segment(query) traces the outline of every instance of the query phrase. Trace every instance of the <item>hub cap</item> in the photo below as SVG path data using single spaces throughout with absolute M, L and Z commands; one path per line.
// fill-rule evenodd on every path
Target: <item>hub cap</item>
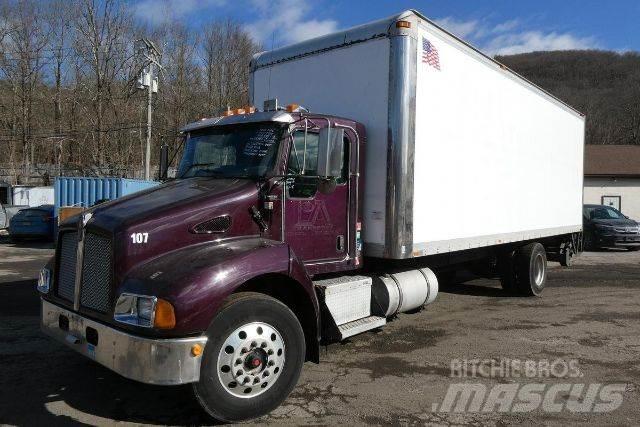
M 219 353 L 217 365 L 218 377 L 224 389 L 229 393 L 237 397 L 246 398 L 254 397 L 268 390 L 277 380 L 284 366 L 285 356 L 285 347 L 281 335 L 273 326 L 260 322 L 252 322 L 237 329 L 226 338 Z
M 540 287 L 544 281 L 545 273 L 545 265 L 544 258 L 541 254 L 537 254 L 534 260 L 534 282 L 536 286 Z

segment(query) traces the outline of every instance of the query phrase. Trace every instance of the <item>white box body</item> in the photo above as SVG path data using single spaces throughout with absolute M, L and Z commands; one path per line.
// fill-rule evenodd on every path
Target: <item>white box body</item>
M 582 209 L 584 116 L 552 96 L 439 27 L 415 11 L 407 11 L 393 17 L 257 55 L 252 62 L 250 91 L 252 103 L 260 107 L 266 99 L 277 97 L 281 104 L 296 103 L 307 107 L 311 112 L 341 116 L 361 122 L 366 128 L 363 234 L 365 255 L 396 259 L 422 256 L 578 232 L 582 230 Z M 423 61 L 425 39 L 437 50 L 440 69 Z M 396 21 L 410 22 L 411 28 L 397 28 Z

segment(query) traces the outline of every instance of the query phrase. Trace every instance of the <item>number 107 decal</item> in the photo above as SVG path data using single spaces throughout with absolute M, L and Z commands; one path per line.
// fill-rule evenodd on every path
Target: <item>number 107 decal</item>
M 148 241 L 149 234 L 148 232 L 145 232 L 141 233 L 132 233 L 130 236 L 131 239 L 133 244 L 138 244 L 147 243 Z

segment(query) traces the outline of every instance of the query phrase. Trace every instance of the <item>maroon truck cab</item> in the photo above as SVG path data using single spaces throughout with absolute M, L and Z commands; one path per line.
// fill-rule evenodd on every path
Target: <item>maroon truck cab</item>
M 271 111 L 203 120 L 184 127 L 185 143 L 184 153 L 176 178 L 154 188 L 96 206 L 60 226 L 55 257 L 48 264 L 42 279 L 42 329 L 85 355 L 129 378 L 153 384 L 198 383 L 212 338 L 211 326 L 235 295 L 261 295 L 287 308 L 295 316 L 303 335 L 303 357 L 317 362 L 321 313 L 312 280 L 315 276 L 358 269 L 362 263 L 360 236 L 363 166 L 359 153 L 364 152 L 365 130 L 359 123 L 336 117 L 299 112 Z M 241 351 L 244 359 L 251 356 L 252 363 L 273 363 L 266 352 Z M 330 162 L 333 167 L 333 177 L 319 176 L 318 168 Z M 275 333 L 284 340 L 285 331 Z

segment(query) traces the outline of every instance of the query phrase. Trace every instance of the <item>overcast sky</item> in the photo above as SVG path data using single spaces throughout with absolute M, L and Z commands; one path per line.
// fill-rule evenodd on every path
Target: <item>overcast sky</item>
M 407 9 L 417 9 L 452 32 L 490 54 L 510 54 L 541 50 L 602 49 L 621 51 L 640 50 L 640 0 L 333 0 L 131 0 L 129 4 L 134 14 L 152 25 L 163 25 L 168 19 L 177 20 L 196 26 L 203 26 L 209 19 L 230 17 L 241 23 L 266 48 L 277 47 L 385 17 Z

